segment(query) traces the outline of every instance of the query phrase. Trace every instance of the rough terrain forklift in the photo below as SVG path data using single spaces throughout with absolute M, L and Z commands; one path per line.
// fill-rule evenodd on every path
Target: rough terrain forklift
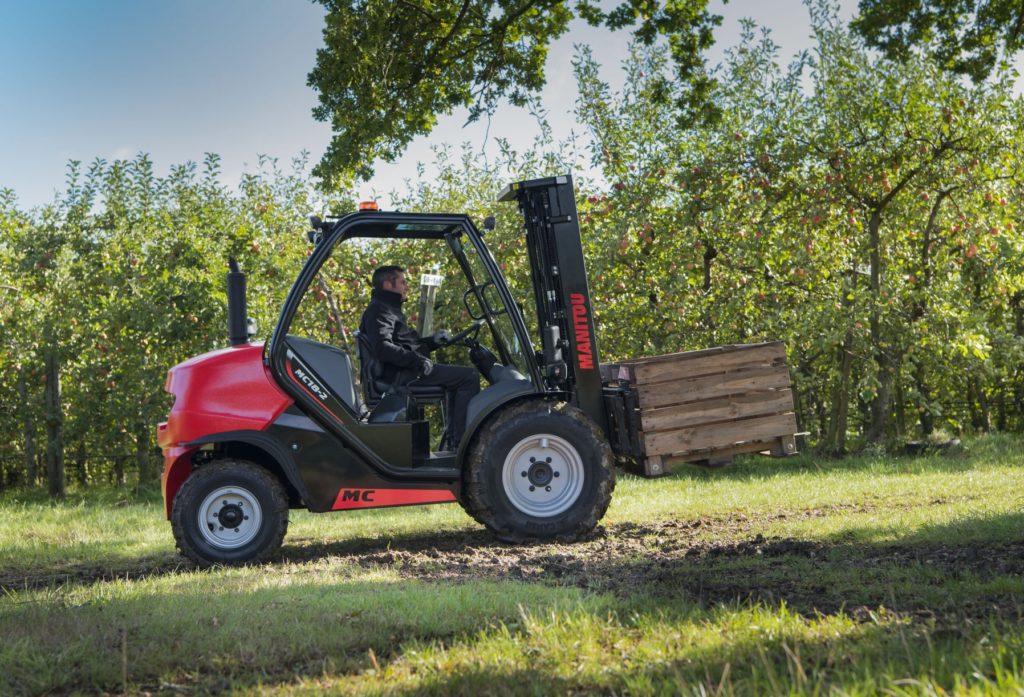
M 608 508 L 615 482 L 614 453 L 636 450 L 636 426 L 618 388 L 603 384 L 571 176 L 512 183 L 498 200 L 516 202 L 523 217 L 540 338 L 538 348 L 481 231 L 467 215 L 363 211 L 323 221 L 312 217 L 314 247 L 285 302 L 274 332 L 266 343 L 251 342 L 246 320 L 244 278 L 235 265 L 229 275 L 229 347 L 193 358 L 170 369 L 165 387 L 175 398 L 167 421 L 157 428 L 165 460 L 162 479 L 165 507 L 180 551 L 200 564 L 260 562 L 276 552 L 287 530 L 289 509 L 304 508 L 316 512 L 449 502 L 456 502 L 503 541 L 573 540 L 592 531 Z M 469 404 L 466 434 L 450 451 L 431 451 L 429 424 L 418 407 L 415 387 L 383 386 L 384 394 L 374 394 L 366 354 L 359 369 L 344 349 L 294 332 L 296 310 L 337 244 L 358 239 L 428 240 L 443 247 L 461 270 L 465 285 L 463 303 L 473 323 L 451 338 L 450 344 L 465 347 L 487 385 Z

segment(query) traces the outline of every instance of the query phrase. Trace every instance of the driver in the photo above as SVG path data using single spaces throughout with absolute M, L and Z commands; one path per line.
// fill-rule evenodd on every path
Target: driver
M 360 330 L 367 339 L 373 356 L 381 363 L 383 371 L 382 379 L 393 384 L 400 377 L 407 381 L 419 375 L 416 386 L 442 386 L 451 397 L 452 411 L 448 418 L 455 443 L 459 443 L 465 432 L 468 405 L 471 398 L 480 391 L 479 373 L 472 367 L 433 363 L 428 356 L 430 352 L 447 344 L 451 337 L 445 329 L 429 337 L 421 337 L 408 323 L 401 307 L 410 291 L 403 267 L 391 265 L 377 268 L 373 274 L 371 300 L 361 319 Z

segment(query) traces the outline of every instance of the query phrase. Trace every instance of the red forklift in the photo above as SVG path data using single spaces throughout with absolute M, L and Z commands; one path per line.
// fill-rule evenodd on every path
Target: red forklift
M 311 218 L 313 250 L 289 293 L 269 342 L 252 342 L 246 316 L 244 276 L 233 261 L 228 278 L 229 347 L 202 355 L 170 368 L 165 389 L 175 397 L 168 419 L 157 428 L 165 460 L 162 481 L 166 512 L 180 552 L 200 565 L 260 562 L 275 554 L 287 530 L 289 509 L 302 508 L 316 512 L 456 502 L 503 541 L 574 540 L 592 531 L 608 508 L 615 482 L 613 450 L 631 452 L 629 415 L 619 388 L 603 386 L 571 176 L 512 183 L 498 199 L 517 202 L 523 217 L 540 337 L 539 351 L 481 231 L 467 215 L 361 211 L 335 219 Z M 461 299 L 472 323 L 449 340 L 450 345 L 465 347 L 486 386 L 469 404 L 466 432 L 461 441 L 432 452 L 430 426 L 418 404 L 426 400 L 443 401 L 445 395 L 417 393 L 415 386 L 381 385 L 374 379 L 373 358 L 361 351 L 358 367 L 345 349 L 301 334 L 294 316 L 304 296 L 316 290 L 318 274 L 340 243 L 362 240 L 420 240 L 441 246 L 461 271 L 465 289 Z M 607 404 L 616 412 L 609 420 Z

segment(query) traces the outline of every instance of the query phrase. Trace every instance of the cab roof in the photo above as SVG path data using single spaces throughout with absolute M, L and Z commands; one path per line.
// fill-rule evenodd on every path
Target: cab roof
M 465 214 L 440 214 L 362 211 L 339 218 L 334 224 L 333 230 L 342 230 L 345 238 L 355 237 L 397 239 L 442 239 L 452 234 L 459 234 L 469 219 Z

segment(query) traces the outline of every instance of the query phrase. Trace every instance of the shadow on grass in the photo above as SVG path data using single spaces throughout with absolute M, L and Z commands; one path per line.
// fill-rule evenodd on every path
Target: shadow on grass
M 355 578 L 336 570 L 285 576 L 269 584 L 254 583 L 250 572 L 231 572 L 197 576 L 188 583 L 128 590 L 110 589 L 85 602 L 68 603 L 60 597 L 0 606 L 0 694 L 37 694 L 75 691 L 120 691 L 125 668 L 129 685 L 142 686 L 138 691 L 158 690 L 161 683 L 202 684 L 201 693 L 218 692 L 231 686 L 283 681 L 335 671 L 347 673 L 370 667 L 369 650 L 384 661 L 403 644 L 470 636 L 499 622 L 513 622 L 524 606 L 550 609 L 578 607 L 583 596 L 574 590 L 480 582 L 439 591 L 433 584 L 412 583 L 391 577 Z
M 369 580 L 326 575 L 293 577 L 268 587 L 231 574 L 198 578 L 193 586 L 110 594 L 87 603 L 35 602 L 0 611 L 0 692 L 6 695 L 80 691 L 141 693 L 165 689 L 203 694 L 289 686 L 303 680 L 327 687 L 351 681 L 354 694 L 384 689 L 397 694 L 686 694 L 703 686 L 706 694 L 779 694 L 835 686 L 872 693 L 898 678 L 927 675 L 947 688 L 956 674 L 982 680 L 998 665 L 1014 675 L 1013 654 L 999 648 L 1003 633 L 1024 642 L 1019 624 L 992 622 L 941 627 L 931 618 L 915 622 L 886 610 L 855 618 L 822 614 L 807 618 L 779 606 L 735 601 L 707 608 L 645 596 L 624 603 L 564 588 L 473 580 L 447 587 L 385 578 Z
M 411 693 L 490 694 L 591 692 L 679 692 L 671 686 L 716 687 L 724 683 L 740 693 L 776 693 L 775 684 L 809 690 L 816 684 L 877 687 L 873 671 L 855 670 L 838 679 L 835 672 L 852 661 L 884 667 L 877 679 L 936 673 L 942 680 L 965 667 L 987 626 L 1020 626 L 1024 593 L 1023 513 L 971 518 L 922 527 L 894 544 L 784 538 L 768 539 L 752 533 L 741 539 L 715 540 L 700 520 L 616 525 L 579 544 L 504 545 L 480 530 L 286 545 L 277 562 L 252 570 L 191 574 L 186 583 L 124 591 L 104 588 L 89 601 L 68 603 L 63 594 L 0 606 L 0 684 L 13 694 L 82 689 L 119 690 L 122 658 L 127 657 L 130 684 L 152 690 L 175 681 L 207 691 L 287 684 L 324 675 L 352 679 L 376 666 L 415 661 L 425 642 L 487 648 L 501 625 L 518 637 L 488 662 L 465 657 L 452 668 L 409 676 Z M 536 618 L 554 617 L 553 612 L 575 613 L 592 623 L 610 623 L 606 629 L 579 629 L 599 651 L 609 651 L 618 631 L 625 645 L 637 640 L 637 626 L 651 635 L 642 640 L 657 644 L 659 624 L 718 623 L 734 627 L 728 641 L 691 645 L 683 638 L 663 651 L 658 662 L 608 657 L 609 667 L 568 677 L 554 647 L 573 644 L 576 628 L 564 627 L 565 636 L 535 637 L 522 616 L 524 609 Z M 811 637 L 794 629 L 839 616 L 849 617 L 838 630 Z M 192 568 L 160 557 L 138 576 L 166 576 Z M 794 627 L 767 627 L 784 605 Z M 730 615 L 759 612 L 737 624 L 730 625 Z M 302 562 L 328 559 L 339 563 L 303 566 Z M 98 576 L 79 580 L 86 585 L 104 580 Z
M 47 588 L 89 585 L 119 580 L 132 581 L 195 570 L 195 565 L 177 554 L 165 553 L 139 557 L 121 556 L 106 559 L 75 562 L 52 562 L 46 565 L 37 565 L 30 569 L 5 569 L 0 572 L 0 593 L 12 593 Z M 106 545 L 96 545 L 105 550 Z
M 201 568 L 175 551 L 138 557 L 120 556 L 80 562 L 55 561 L 27 570 L 0 570 L 0 593 L 11 593 L 44 588 L 81 586 L 116 581 L 132 581 L 196 571 Z M 333 558 L 358 561 L 366 554 L 376 558 L 393 550 L 397 553 L 433 550 L 443 553 L 469 549 L 516 549 L 516 545 L 510 545 L 497 540 L 485 529 L 439 533 L 429 532 L 406 533 L 394 536 L 360 537 L 313 543 L 286 539 L 282 548 L 266 566 L 271 567 L 285 563 L 300 564 L 317 562 Z M 103 542 L 92 546 L 99 550 L 107 548 Z M 16 550 L 11 556 L 17 557 Z
M 465 583 L 481 579 L 510 580 L 550 587 L 575 588 L 590 592 L 610 592 L 623 601 L 646 596 L 705 607 L 732 602 L 784 603 L 802 614 L 829 613 L 845 608 L 886 606 L 911 613 L 936 613 L 960 616 L 1020 616 L 1024 585 L 1024 513 L 961 517 L 949 522 L 922 526 L 895 542 L 870 542 L 874 528 L 846 529 L 829 539 L 765 538 L 760 533 L 762 521 L 742 515 L 712 519 L 672 520 L 649 523 L 622 523 L 600 528 L 588 539 L 572 544 L 538 543 L 519 545 L 503 544 L 481 529 L 437 533 L 423 532 L 322 542 L 290 541 L 264 569 L 271 574 L 282 564 L 295 565 L 332 561 L 343 567 L 392 570 L 406 578 L 439 583 Z M 11 593 L 34 588 L 86 586 L 116 580 L 136 580 L 196 571 L 196 567 L 174 553 L 138 559 L 62 566 L 19 576 L 0 576 L 0 589 Z
M 70 507 L 85 506 L 104 506 L 119 507 L 124 506 L 162 504 L 162 495 L 159 485 L 142 487 L 127 487 L 101 486 L 85 488 L 71 484 L 63 499 L 52 499 L 44 487 L 21 487 L 0 490 L 0 506 L 5 507 L 22 505 L 47 507 L 58 506 Z
M 774 458 L 758 455 L 739 458 L 736 463 L 718 468 L 711 468 L 689 463 L 673 465 L 672 472 L 666 479 L 709 481 L 722 480 L 748 482 L 804 473 L 815 474 L 862 472 L 874 474 L 921 474 L 933 472 L 953 473 L 977 469 L 980 462 L 965 453 L 908 457 L 889 456 L 883 457 L 869 457 L 861 456 L 833 459 L 806 454 L 785 458 Z
M 363 680 L 362 671 L 403 670 L 436 641 L 468 657 L 423 672 L 412 671 L 394 692 L 452 694 L 517 694 L 589 692 L 674 693 L 694 691 L 759 694 L 798 691 L 882 691 L 898 677 L 929 676 L 950 689 L 954 675 L 985 681 L 1024 649 L 1019 623 L 1024 619 L 1024 513 L 967 516 L 918 528 L 894 542 L 870 542 L 874 528 L 850 529 L 826 539 L 766 538 L 758 533 L 763 519 L 728 513 L 719 518 L 613 524 L 578 544 L 505 545 L 480 529 L 360 537 L 326 542 L 290 539 L 273 563 L 245 572 L 215 570 L 166 585 L 89 589 L 111 580 L 169 577 L 196 569 L 174 553 L 73 564 L 55 563 L 15 577 L 0 571 L 0 629 L 0 694 L 120 690 L 122 661 L 128 662 L 130 687 L 156 691 L 164 681 L 195 687 L 198 693 L 290 684 L 297 680 Z M 717 626 L 722 641 L 689 642 L 688 638 L 634 659 L 621 655 L 642 639 L 654 643 L 686 623 Z M 846 463 L 848 470 L 911 466 L 918 472 L 984 466 L 990 456 L 973 453 L 967 462 L 936 457 Z M 531 629 L 521 620 L 524 610 L 537 618 L 565 611 L 595 622 L 599 628 Z M 601 668 L 575 673 L 565 667 L 577 659 L 556 647 L 573 645 L 581 636 L 599 647 Z M 763 476 L 761 464 L 698 474 L 739 479 Z M 21 599 L 19 590 L 55 586 L 75 590 Z M 1016 630 L 1016 654 L 1000 645 L 1003 626 Z M 834 632 L 802 633 L 800 627 L 835 621 Z M 771 629 L 771 618 L 793 612 L 791 624 Z M 494 648 L 502 630 L 511 633 L 506 648 Z M 813 463 L 791 461 L 783 467 L 813 468 Z M 487 659 L 473 659 L 476 651 L 493 650 Z M 1020 681 L 1019 667 L 1005 673 Z
M 680 464 L 672 466 L 672 474 L 665 479 L 753 481 L 791 474 L 804 473 L 853 472 L 861 471 L 876 474 L 922 474 L 932 472 L 959 472 L 1010 463 L 1017 464 L 1024 461 L 1024 446 L 1018 434 L 990 434 L 967 439 L 963 445 L 947 451 L 924 454 L 860 454 L 837 458 L 805 452 L 792 457 L 774 458 L 758 455 L 740 456 L 734 464 L 719 468 L 709 468 L 691 464 Z
M 1011 647 L 996 639 L 997 647 L 987 648 L 976 641 L 987 633 L 978 627 L 948 632 L 920 625 L 911 627 L 880 612 L 873 622 L 851 626 L 821 618 L 811 622 L 786 622 L 786 612 L 739 609 L 711 613 L 695 612 L 687 619 L 690 623 L 705 622 L 718 627 L 735 626 L 738 621 L 750 624 L 755 631 L 731 632 L 724 641 L 705 640 L 682 645 L 649 634 L 640 641 L 656 648 L 643 658 L 622 661 L 621 646 L 637 636 L 612 623 L 603 630 L 610 648 L 582 659 L 568 651 L 559 652 L 549 637 L 517 637 L 516 647 L 526 649 L 481 668 L 471 644 L 461 661 L 446 661 L 443 670 L 409 672 L 416 676 L 425 675 L 403 689 L 390 689 L 387 694 L 422 695 L 648 694 L 696 695 L 843 694 L 941 694 L 966 684 L 996 692 L 1021 686 L 1021 674 L 1014 646 L 1022 640 L 1018 626 L 989 627 L 992 634 L 1005 631 Z M 651 621 L 656 612 L 635 618 L 638 625 Z M 670 624 L 658 628 L 670 634 L 676 628 Z M 574 636 L 564 636 L 565 644 L 572 647 Z M 586 628 L 575 636 L 593 636 Z

